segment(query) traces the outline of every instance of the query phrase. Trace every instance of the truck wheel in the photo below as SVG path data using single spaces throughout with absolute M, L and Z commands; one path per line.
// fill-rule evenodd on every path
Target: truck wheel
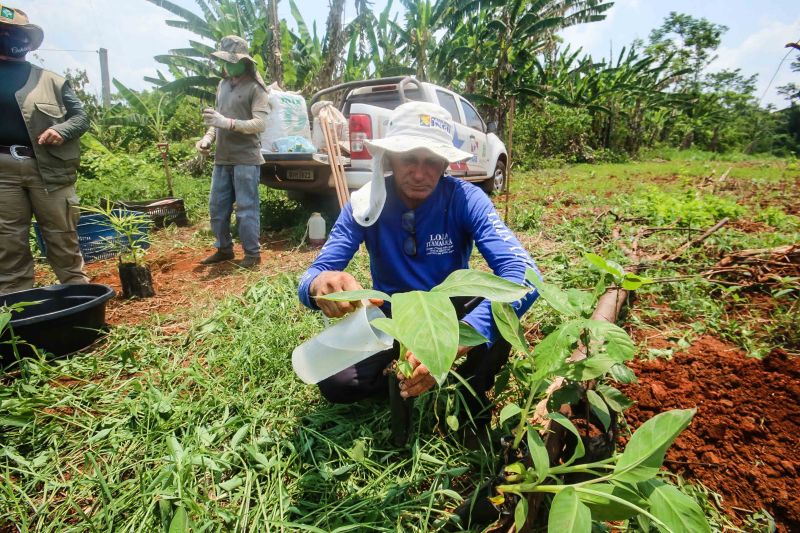
M 506 166 L 504 161 L 498 160 L 492 177 L 486 180 L 482 184 L 482 189 L 489 195 L 503 192 L 506 185 Z

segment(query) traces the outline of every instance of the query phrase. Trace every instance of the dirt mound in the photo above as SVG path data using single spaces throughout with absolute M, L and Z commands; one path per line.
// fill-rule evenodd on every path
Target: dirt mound
M 666 467 L 692 481 L 698 481 L 723 496 L 724 509 L 737 521 L 750 512 L 764 508 L 774 517 L 782 531 L 800 531 L 800 463 L 798 459 L 800 431 L 800 363 L 778 348 L 763 360 L 746 357 L 741 350 L 709 336 L 703 336 L 695 341 L 687 351 L 676 353 L 671 360 L 636 361 L 631 365 L 640 383 L 626 387 L 625 392 L 638 403 L 626 413 L 627 422 L 635 429 L 653 415 L 671 409 L 697 407 L 697 413 L 691 425 L 677 440 L 667 455 Z

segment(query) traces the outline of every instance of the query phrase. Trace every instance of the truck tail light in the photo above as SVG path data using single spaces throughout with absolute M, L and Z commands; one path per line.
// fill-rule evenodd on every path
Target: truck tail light
M 351 159 L 359 159 L 363 160 L 372 158 L 364 142 L 367 139 L 372 139 L 372 129 L 370 116 L 365 114 L 351 114 L 349 120 L 349 132 L 351 153 L 350 155 Z

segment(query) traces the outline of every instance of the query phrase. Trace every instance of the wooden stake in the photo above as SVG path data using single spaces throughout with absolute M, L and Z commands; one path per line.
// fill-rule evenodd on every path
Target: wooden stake
M 324 108 L 320 113 L 320 123 L 325 139 L 329 163 L 331 169 L 340 209 L 342 209 L 347 201 L 349 201 L 349 192 L 344 175 L 344 169 L 341 160 L 341 152 L 339 148 L 339 142 L 333 122 Z
M 508 118 L 507 144 L 508 162 L 506 169 L 505 191 L 504 222 L 508 226 L 508 216 L 509 200 L 510 184 L 512 161 L 513 133 L 513 126 L 515 117 L 516 101 L 516 96 L 512 96 Z

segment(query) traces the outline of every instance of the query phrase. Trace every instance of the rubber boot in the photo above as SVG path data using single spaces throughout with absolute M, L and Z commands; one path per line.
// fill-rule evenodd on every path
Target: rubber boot
M 252 270 L 256 268 L 260 265 L 261 261 L 260 256 L 255 256 L 246 255 L 244 258 L 236 262 L 237 266 L 244 269 Z
M 218 249 L 215 253 L 211 255 L 200 261 L 200 264 L 205 265 L 209 265 L 232 260 L 235 256 L 232 250 L 226 250 Z

